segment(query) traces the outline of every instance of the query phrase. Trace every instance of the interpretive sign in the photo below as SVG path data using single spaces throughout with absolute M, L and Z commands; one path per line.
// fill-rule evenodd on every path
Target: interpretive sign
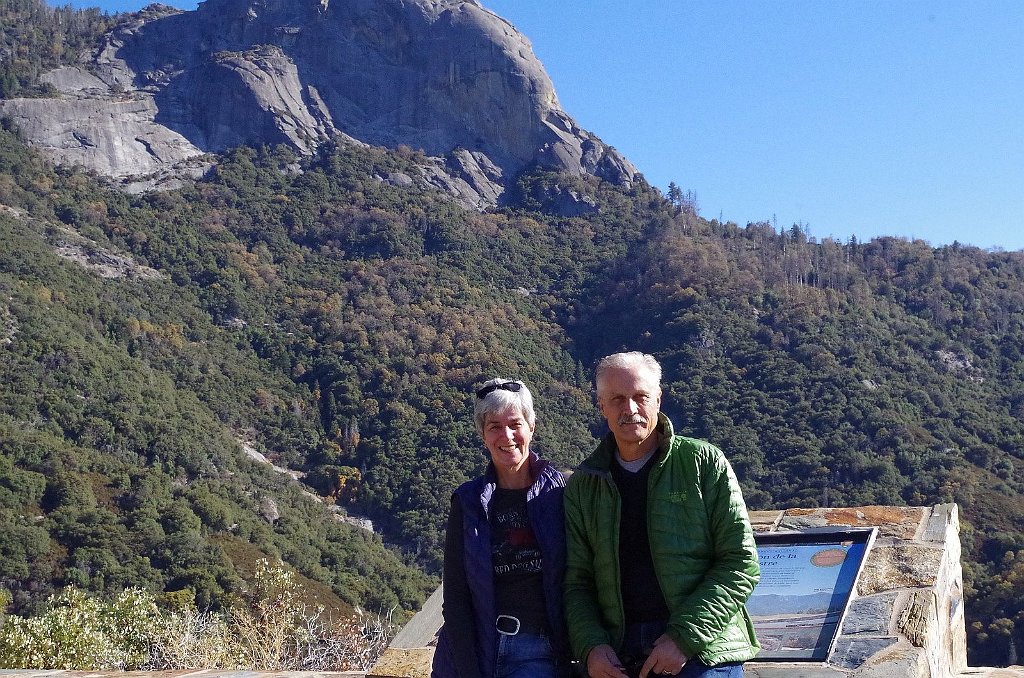
M 761 579 L 747 603 L 762 648 L 755 661 L 824 661 L 832 648 L 867 553 L 875 536 L 876 528 L 843 528 L 763 533 L 755 535 L 761 570 Z

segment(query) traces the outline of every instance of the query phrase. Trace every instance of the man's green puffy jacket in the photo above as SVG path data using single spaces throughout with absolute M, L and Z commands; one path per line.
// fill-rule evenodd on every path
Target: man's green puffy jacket
M 760 576 L 756 549 L 747 512 L 736 477 L 720 449 L 706 442 L 673 434 L 671 423 L 664 414 L 658 416 L 663 440 L 649 478 L 648 513 L 649 540 L 658 581 L 670 611 L 667 633 L 685 654 L 709 665 L 753 659 L 759 648 L 745 604 Z M 609 469 L 614 460 L 615 442 L 610 434 L 570 478 L 565 493 L 567 564 L 564 604 L 573 653 L 583 662 L 593 647 L 606 643 L 620 652 L 624 629 L 619 570 L 619 530 L 620 498 Z

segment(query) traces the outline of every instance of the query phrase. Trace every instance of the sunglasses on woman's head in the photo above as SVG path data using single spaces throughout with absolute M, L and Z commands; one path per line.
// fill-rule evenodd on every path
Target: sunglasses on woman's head
M 512 392 L 519 392 L 523 385 L 521 383 L 513 381 L 507 381 L 509 382 L 491 384 L 480 389 L 476 393 L 477 399 L 483 399 L 489 394 L 496 390 L 504 390 Z

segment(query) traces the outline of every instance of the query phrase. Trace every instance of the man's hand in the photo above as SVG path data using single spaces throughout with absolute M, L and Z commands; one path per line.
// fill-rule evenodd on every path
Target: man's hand
M 588 674 L 590 678 L 629 678 L 624 672 L 620 661 L 614 650 L 610 645 L 605 644 L 596 646 L 589 652 L 586 660 Z
M 647 678 L 649 674 L 655 677 L 659 674 L 673 676 L 679 673 L 689 658 L 684 655 L 675 642 L 667 634 L 663 634 L 655 641 L 653 649 L 641 669 L 638 678 Z

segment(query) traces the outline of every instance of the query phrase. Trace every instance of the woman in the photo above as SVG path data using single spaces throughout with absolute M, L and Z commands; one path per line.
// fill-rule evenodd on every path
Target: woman
M 475 393 L 475 424 L 492 459 L 484 475 L 461 485 L 453 494 L 445 544 L 443 618 L 432 668 L 432 678 L 556 678 L 567 674 L 568 651 L 561 604 L 561 591 L 565 562 L 565 547 L 562 502 L 564 480 L 560 472 L 529 450 L 536 424 L 531 393 L 520 380 L 490 379 Z

